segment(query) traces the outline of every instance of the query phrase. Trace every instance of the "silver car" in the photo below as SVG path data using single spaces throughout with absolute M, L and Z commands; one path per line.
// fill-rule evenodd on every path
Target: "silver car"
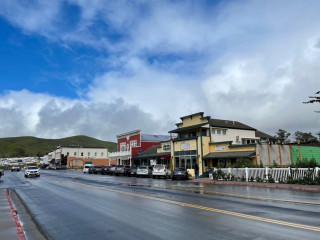
M 162 164 L 158 164 L 154 166 L 152 174 L 153 178 L 157 178 L 155 177 L 161 178 L 159 177 L 170 178 L 171 176 L 171 171 L 166 165 Z
M 152 168 L 148 166 L 139 166 L 137 169 L 137 171 L 136 176 L 138 177 L 143 176 L 150 177 L 152 174 Z

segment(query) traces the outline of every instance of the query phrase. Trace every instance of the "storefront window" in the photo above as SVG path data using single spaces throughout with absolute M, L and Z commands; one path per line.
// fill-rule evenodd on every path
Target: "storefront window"
M 196 156 L 192 156 L 192 167 L 193 169 L 196 163 Z
M 183 155 L 180 159 L 180 167 L 185 167 L 185 158 Z
M 192 157 L 188 156 L 186 158 L 186 167 L 187 169 L 191 169 L 191 158 Z
M 179 157 L 175 157 L 175 167 L 180 167 L 179 161 Z

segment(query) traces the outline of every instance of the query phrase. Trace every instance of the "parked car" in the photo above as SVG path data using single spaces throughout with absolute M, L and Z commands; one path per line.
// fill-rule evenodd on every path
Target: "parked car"
M 137 167 L 131 167 L 130 172 L 130 176 L 136 176 L 137 172 Z
M 109 175 L 114 175 L 115 174 L 115 170 L 117 166 L 118 165 L 112 164 L 111 163 L 109 171 Z
M 56 170 L 67 170 L 67 166 L 65 165 L 58 165 L 57 167 L 56 165 Z
M 153 168 L 153 170 L 152 174 L 153 178 L 161 178 L 159 177 L 170 178 L 171 176 L 171 170 L 166 166 L 168 165 L 161 164 L 156 164 Z
M 139 177 L 141 176 L 146 177 L 151 177 L 152 173 L 152 167 L 146 166 L 139 166 L 137 169 L 137 171 L 136 176 Z
M 0 179 L 1 177 L 2 176 L 4 175 L 4 169 L 0 169 Z
M 177 167 L 177 169 L 176 167 L 172 173 L 172 180 L 177 179 L 181 179 L 188 180 L 188 173 L 186 169 L 181 167 Z
M 88 173 L 89 168 L 92 166 L 95 166 L 92 164 L 84 164 L 83 171 L 83 173 Z
M 131 166 L 127 165 L 126 166 L 125 164 L 124 169 L 125 167 L 124 172 L 125 170 L 124 175 L 129 176 L 130 176 Z
M 57 168 L 54 166 L 48 166 L 44 169 L 49 170 L 55 170 Z
M 124 169 L 124 165 L 117 165 L 114 172 L 115 175 L 124 175 L 125 170 Z
M 110 174 L 110 166 L 104 166 L 102 169 L 101 174 L 103 175 Z
M 96 174 L 100 173 L 101 175 L 102 171 L 102 169 L 106 166 L 102 165 L 98 165 L 100 166 L 94 166 L 93 169 L 93 173 Z
M 40 171 L 38 167 L 36 166 L 30 166 L 26 167 L 24 175 L 26 178 L 34 176 L 36 177 L 40 177 Z
M 15 171 L 19 172 L 20 170 L 20 166 L 18 164 L 14 164 L 11 169 L 11 172 Z

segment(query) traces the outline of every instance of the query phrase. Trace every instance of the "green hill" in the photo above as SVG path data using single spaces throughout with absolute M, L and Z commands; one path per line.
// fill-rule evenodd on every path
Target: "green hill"
M 72 146 L 95 147 L 106 147 L 109 152 L 113 152 L 117 150 L 117 145 L 113 142 L 104 141 L 93 138 L 86 136 L 80 135 L 66 138 L 58 139 L 45 139 L 27 136 L 25 137 L 0 138 L 0 158 L 15 157 L 38 156 L 42 156 L 53 150 L 58 146 Z

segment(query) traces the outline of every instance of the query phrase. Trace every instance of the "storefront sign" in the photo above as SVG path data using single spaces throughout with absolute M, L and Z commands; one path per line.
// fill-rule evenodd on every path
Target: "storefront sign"
M 215 150 L 218 151 L 220 151 L 225 150 L 225 146 L 215 146 Z
M 181 149 L 183 150 L 187 149 L 190 149 L 190 144 L 188 143 L 185 143 L 181 144 Z

